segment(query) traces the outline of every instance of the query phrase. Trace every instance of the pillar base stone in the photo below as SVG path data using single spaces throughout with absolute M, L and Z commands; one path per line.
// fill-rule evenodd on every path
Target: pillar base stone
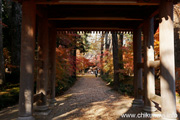
M 52 110 L 48 109 L 44 111 L 36 111 L 35 110 L 34 115 L 38 115 L 36 116 L 41 115 L 42 115 L 46 116 L 50 114 Z
M 49 104 L 52 105 L 53 105 L 57 102 L 56 99 L 49 99 Z
M 27 116 L 29 117 L 18 117 L 18 119 L 16 120 L 34 120 L 36 119 L 32 116 Z
M 49 114 L 51 111 L 47 105 L 42 105 L 44 106 L 36 106 L 35 109 L 34 115 L 49 115 Z
M 35 111 L 39 112 L 48 110 L 48 106 L 46 105 L 42 105 L 44 106 L 37 106 L 35 107 Z
M 178 120 L 178 118 L 161 118 L 161 120 Z
M 135 107 L 140 107 L 144 105 L 144 101 L 141 99 L 134 99 L 132 103 L 132 106 Z
M 158 110 L 154 107 L 146 106 L 143 108 L 144 111 L 149 112 L 154 112 Z

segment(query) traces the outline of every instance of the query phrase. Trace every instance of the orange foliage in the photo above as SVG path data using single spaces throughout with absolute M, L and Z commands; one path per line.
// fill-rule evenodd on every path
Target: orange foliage
M 64 77 L 68 77 L 72 75 L 73 71 L 73 64 L 72 64 L 73 62 L 70 56 L 70 49 L 64 48 L 62 46 L 58 46 L 60 47 L 56 48 L 56 77 L 58 80 L 62 80 Z
M 123 53 L 123 61 L 124 65 L 125 73 L 129 75 L 132 74 L 133 74 L 133 68 L 134 70 L 133 66 L 134 68 L 133 61 L 133 42 L 129 41 L 127 41 L 128 46 L 126 48 L 125 46 L 119 49 L 122 49 Z
M 77 67 L 76 65 L 78 71 L 84 70 L 88 68 L 93 65 L 89 60 L 90 59 L 87 59 L 84 57 L 80 55 L 78 55 L 76 59 L 76 63 Z
M 155 60 L 159 60 L 159 27 L 154 35 L 154 40 L 155 38 L 154 42 L 154 46 L 155 56 Z

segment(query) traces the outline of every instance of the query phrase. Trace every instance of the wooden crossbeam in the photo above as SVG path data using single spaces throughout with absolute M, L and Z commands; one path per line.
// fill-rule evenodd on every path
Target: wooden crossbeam
M 144 68 L 144 63 L 137 63 L 137 67 L 140 68 Z
M 160 4 L 159 0 L 154 1 L 156 0 L 152 1 L 154 2 L 143 2 L 142 0 L 139 2 L 136 0 L 128 0 L 124 1 L 126 0 L 120 1 L 122 0 L 116 1 L 118 0 L 110 1 L 111 0 L 107 1 L 108 0 L 100 1 L 94 1 L 86 0 L 88 1 L 76 0 L 77 1 L 73 0 L 62 0 L 58 1 L 36 1 L 36 4 L 43 5 L 43 4 L 46 5 L 152 5 L 150 6 L 154 5 L 158 5 Z
M 143 21 L 143 19 L 139 18 L 129 18 L 115 17 L 68 17 L 64 18 L 48 18 L 48 20 L 109 20 L 124 21 Z
M 147 19 L 149 19 L 159 14 L 159 9 L 158 9 L 152 13 L 146 20 L 144 20 L 144 22 L 139 25 L 138 28 L 142 28 L 143 24 L 144 26 L 145 21 L 147 21 Z
M 151 99 L 150 97 L 151 101 L 153 101 L 161 105 L 161 96 L 157 95 L 151 95 Z
M 160 60 L 156 60 L 158 61 L 149 61 L 149 67 L 156 68 L 160 66 Z
M 76 28 L 57 28 L 57 31 L 133 31 L 133 29 L 117 28 L 84 28 L 78 27 Z

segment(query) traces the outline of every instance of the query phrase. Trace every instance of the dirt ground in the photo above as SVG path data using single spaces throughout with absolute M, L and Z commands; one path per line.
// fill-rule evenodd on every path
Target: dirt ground
M 97 77 L 97 78 L 92 75 L 87 75 L 85 76 L 81 76 L 77 81 L 73 87 L 68 90 L 65 94 L 61 96 L 56 98 L 57 102 L 55 106 L 50 108 L 52 109 L 51 113 L 47 116 L 37 116 L 35 115 L 36 120 L 127 120 L 141 120 L 139 119 L 148 120 L 157 120 L 160 118 L 149 118 L 148 113 L 144 113 L 140 107 L 132 107 L 132 100 L 134 99 L 127 96 L 123 96 L 118 93 L 107 86 L 105 82 L 100 79 L 102 78 Z M 0 120 L 13 120 L 17 119 L 18 115 L 18 111 L 17 106 L 14 106 L 14 107 L 3 110 L 5 111 L 0 111 Z M 125 114 L 140 114 L 139 118 L 129 117 L 123 118 L 124 113 Z M 156 112 L 151 114 L 156 115 L 160 115 L 160 111 Z

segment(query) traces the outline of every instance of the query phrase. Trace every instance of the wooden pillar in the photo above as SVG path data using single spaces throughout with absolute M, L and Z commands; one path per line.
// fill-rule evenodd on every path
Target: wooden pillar
M 5 70 L 4 63 L 3 48 L 3 36 L 1 35 L 3 35 L 2 31 L 3 33 L 2 29 L 3 27 L 2 23 L 0 25 L 0 67 L 1 65 L 0 70 L 0 85 L 4 84 L 5 82 Z M 0 12 L 0 21 L 1 23 L 2 21 L 2 9 Z M 2 0 L 0 0 L 0 8 L 2 8 Z
M 160 37 L 160 68 L 161 74 L 160 78 L 161 86 L 161 96 L 162 102 L 161 100 L 162 106 L 161 104 L 162 109 L 162 113 L 163 119 L 176 119 L 177 115 L 176 110 L 175 88 L 175 69 L 174 50 L 174 34 L 173 15 L 173 1 L 161 0 L 160 9 L 160 21 L 159 25 Z
M 36 14 L 36 6 L 34 2 L 35 1 L 23 1 L 22 4 L 22 25 L 21 44 L 21 56 L 20 75 L 20 84 L 19 103 L 19 115 L 18 120 L 34 120 L 33 115 L 32 117 L 33 111 L 33 91 L 34 73 L 34 60 L 35 42 L 35 32 Z
M 144 54 L 144 80 L 145 88 L 144 86 L 145 93 L 144 110 L 148 112 L 151 112 L 156 111 L 156 110 L 154 103 L 150 100 L 152 95 L 155 95 L 155 72 L 153 67 L 152 69 L 149 65 L 149 62 L 152 61 L 154 61 L 154 18 L 150 18 L 152 19 L 148 19 L 145 24 L 144 29 L 144 51 L 145 49 Z
M 77 37 L 75 37 L 75 39 L 73 41 L 74 47 L 72 51 L 73 61 L 73 75 L 72 76 L 75 80 L 76 78 L 76 68 L 77 70 L 76 65 L 76 59 L 77 55 L 76 52 L 77 48 L 76 50 L 77 44 Z
M 38 19 L 38 37 L 39 53 L 39 60 L 40 60 L 42 64 L 38 65 L 38 71 L 37 86 L 37 90 L 36 92 L 37 94 L 42 93 L 43 95 L 44 96 L 40 100 L 36 102 L 36 106 L 35 110 L 38 111 L 44 111 L 48 110 L 47 101 L 47 94 L 48 78 L 48 66 L 49 62 L 48 59 L 49 45 L 48 24 L 48 20 L 46 16 L 46 14 L 43 15 L 45 16 L 41 18 L 40 16 Z
M 142 91 L 143 87 L 142 82 L 142 68 L 139 67 L 138 69 L 138 64 L 141 63 L 142 63 L 142 52 L 141 47 L 142 49 L 141 42 L 141 30 L 139 27 L 137 30 L 136 28 L 133 32 L 133 46 L 134 62 L 134 82 L 133 80 L 134 86 L 134 96 L 135 98 L 132 104 L 134 106 L 142 106 L 144 102 L 143 103 L 142 96 L 143 95 L 140 95 L 138 91 Z
M 56 44 L 57 36 L 57 32 L 55 27 L 52 27 L 49 32 L 50 32 L 49 41 L 49 80 L 50 96 L 50 104 L 54 104 L 56 102 L 55 97 L 55 84 L 56 80 L 55 82 L 56 78 Z
M 112 35 L 113 50 L 113 59 L 114 73 L 114 89 L 118 89 L 119 85 L 119 71 L 118 73 L 119 68 L 119 64 L 118 49 L 118 44 L 117 33 L 115 32 L 113 32 Z
M 124 38 L 123 33 L 120 33 L 120 42 L 117 44 L 119 44 L 119 48 L 121 48 L 119 51 L 120 58 L 119 56 L 120 66 L 119 64 L 120 68 L 120 69 L 124 69 L 123 60 L 123 49 L 122 51 L 123 43 L 123 36 Z

